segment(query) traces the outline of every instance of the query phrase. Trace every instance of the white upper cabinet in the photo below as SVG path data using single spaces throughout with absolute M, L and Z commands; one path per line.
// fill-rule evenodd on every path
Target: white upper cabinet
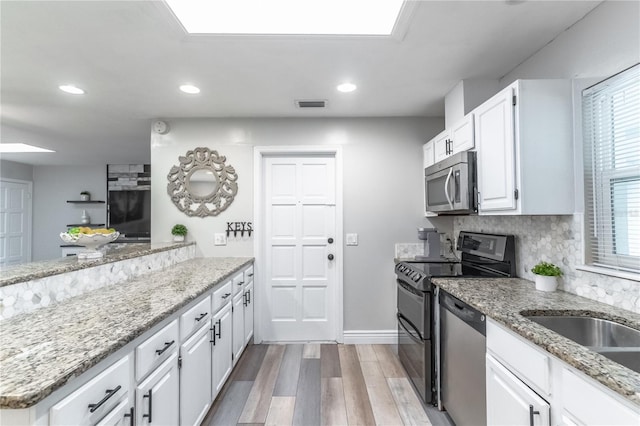
M 423 169 L 427 168 L 435 163 L 434 154 L 434 141 L 432 140 L 423 145 Z
M 451 128 L 448 128 L 439 134 L 426 144 L 423 149 L 425 168 L 433 164 L 443 160 L 452 155 L 461 152 L 469 150 L 474 148 L 474 134 L 473 129 L 474 123 L 473 118 L 473 114 L 470 113 L 462 119 L 457 121 Z
M 572 214 L 574 210 L 574 187 L 571 84 L 569 80 L 518 80 L 474 110 L 474 130 L 477 153 L 479 215 L 523 215 Z

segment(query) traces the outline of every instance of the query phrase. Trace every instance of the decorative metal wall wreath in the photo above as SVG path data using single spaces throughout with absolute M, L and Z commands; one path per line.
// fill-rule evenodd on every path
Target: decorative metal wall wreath
M 226 209 L 233 201 L 238 189 L 237 181 L 238 177 L 234 167 L 225 164 L 226 157 L 218 154 L 218 152 L 204 147 L 200 147 L 187 151 L 186 156 L 179 156 L 179 165 L 173 165 L 167 177 L 168 179 L 167 191 L 173 202 L 179 210 L 190 216 L 204 217 L 209 216 L 216 216 Z

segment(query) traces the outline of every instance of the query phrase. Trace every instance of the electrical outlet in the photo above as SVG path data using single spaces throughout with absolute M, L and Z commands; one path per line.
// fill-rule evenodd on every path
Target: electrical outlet
M 214 245 L 219 246 L 223 246 L 227 244 L 227 239 L 225 233 L 214 233 Z
M 346 245 L 349 246 L 357 246 L 358 244 L 358 234 L 356 233 L 349 233 L 351 234 L 346 234 Z

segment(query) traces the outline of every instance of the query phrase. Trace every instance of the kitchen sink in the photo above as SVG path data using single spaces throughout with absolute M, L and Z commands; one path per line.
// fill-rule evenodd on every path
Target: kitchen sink
M 589 317 L 569 316 L 524 316 L 528 319 L 554 331 L 559 334 L 576 342 L 584 346 L 593 347 L 636 347 L 640 348 L 640 331 L 618 323 L 608 320 Z
M 544 315 L 524 315 L 524 317 L 545 327 L 618 363 L 640 374 L 640 331 L 618 323 L 608 320 L 589 317 Z

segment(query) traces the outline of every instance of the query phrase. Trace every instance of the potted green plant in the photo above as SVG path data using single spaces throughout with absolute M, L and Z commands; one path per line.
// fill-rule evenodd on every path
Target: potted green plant
M 179 242 L 183 242 L 184 241 L 187 234 L 187 227 L 181 224 L 175 224 L 172 229 L 171 232 L 173 236 L 173 241 Z
M 80 194 L 80 200 L 83 201 L 89 201 L 90 199 L 90 193 L 87 191 L 82 191 Z
M 557 278 L 562 275 L 562 272 L 558 266 L 548 262 L 541 261 L 530 270 L 535 274 L 536 289 L 543 291 L 555 291 L 558 285 Z

